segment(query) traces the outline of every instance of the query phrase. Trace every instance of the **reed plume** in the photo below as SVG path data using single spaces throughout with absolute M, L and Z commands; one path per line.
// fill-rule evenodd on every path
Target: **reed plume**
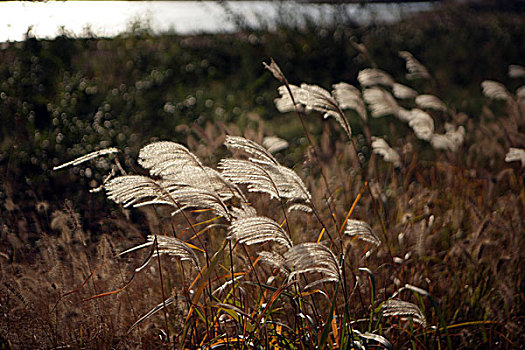
M 285 260 L 287 265 L 291 267 L 292 271 L 289 276 L 289 279 L 298 274 L 309 273 L 320 273 L 323 277 L 308 284 L 303 288 L 307 289 L 325 282 L 338 282 L 341 278 L 341 270 L 336 257 L 330 249 L 321 243 L 312 243 L 308 242 L 294 246 L 287 251 L 284 255 Z
M 407 79 L 411 80 L 418 79 L 430 79 L 431 77 L 430 73 L 429 73 L 427 68 L 416 59 L 410 52 L 406 51 L 400 51 L 399 56 L 403 58 L 406 62 L 406 68 L 408 72 L 406 75 Z
M 293 244 L 287 232 L 283 230 L 279 224 L 270 218 L 259 216 L 254 217 L 250 217 L 238 219 L 233 221 L 230 226 L 229 229 L 228 239 L 238 241 L 236 242 L 249 245 L 263 243 L 270 241 L 278 243 L 288 248 L 292 248 Z
M 407 316 L 412 317 L 413 322 L 419 323 L 424 327 L 426 327 L 426 323 L 425 318 L 420 309 L 415 304 L 397 299 L 389 299 L 383 304 L 382 309 L 383 316 Z

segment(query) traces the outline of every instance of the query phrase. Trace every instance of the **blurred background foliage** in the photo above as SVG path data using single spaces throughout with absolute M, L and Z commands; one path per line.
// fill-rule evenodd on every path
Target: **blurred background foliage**
M 278 83 L 263 67 L 262 62 L 274 57 L 292 83 L 309 82 L 328 88 L 342 80 L 356 85 L 357 71 L 371 65 L 370 59 L 400 82 L 406 83 L 404 62 L 396 53 L 401 50 L 409 51 L 429 68 L 436 79 L 435 91 L 443 100 L 474 118 L 479 115 L 484 104 L 480 86 L 481 80 L 492 79 L 503 82 L 512 92 L 518 82 L 507 79 L 508 64 L 522 64 L 525 56 L 525 19 L 521 13 L 491 8 L 444 5 L 435 12 L 419 14 L 394 24 L 355 25 L 351 19 L 339 18 L 333 26 L 321 28 L 308 18 L 300 29 L 284 12 L 278 28 L 272 31 L 242 27 L 242 19 L 234 17 L 243 29 L 235 34 L 180 36 L 168 34 L 155 37 L 145 24 L 136 23 L 128 34 L 113 38 L 73 38 L 65 32 L 54 40 L 38 40 L 29 34 L 24 42 L 0 43 L 0 133 L 0 200 L 8 210 L 2 210 L 2 222 L 9 223 L 11 213 L 33 212 L 36 204 L 45 201 L 54 209 L 62 206 L 66 197 L 76 202 L 88 228 L 95 223 L 90 220 L 106 201 L 103 197 L 87 193 L 86 188 L 98 187 L 110 164 L 102 159 L 83 169 L 76 168 L 59 173 L 51 171 L 54 166 L 89 152 L 113 146 L 134 157 L 142 146 L 151 141 L 162 139 L 184 142 L 190 133 L 200 134 L 208 121 L 225 125 L 233 123 L 241 130 L 264 123 L 266 129 L 296 144 L 303 135 L 297 119 L 283 121 L 273 104 Z M 351 42 L 366 44 L 370 58 L 358 53 Z

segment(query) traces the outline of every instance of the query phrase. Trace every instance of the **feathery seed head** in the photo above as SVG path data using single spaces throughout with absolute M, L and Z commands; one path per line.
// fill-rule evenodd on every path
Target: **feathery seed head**
M 388 144 L 384 139 L 377 137 L 372 137 L 372 145 L 373 152 L 382 156 L 384 160 L 391 163 L 396 167 L 401 167 L 401 160 L 399 154 L 392 148 Z
M 397 115 L 400 109 L 396 101 L 390 93 L 383 89 L 378 87 L 374 87 L 363 90 L 363 98 L 367 103 L 371 112 L 372 116 L 376 118 L 381 117 L 388 115 Z
M 525 149 L 511 147 L 507 153 L 505 157 L 505 162 L 521 161 L 522 167 L 525 167 Z
M 344 234 L 351 237 L 355 237 L 369 243 L 379 246 L 381 242 L 368 223 L 360 220 L 348 219 L 344 233 Z
M 291 269 L 288 265 L 285 258 L 280 254 L 276 252 L 272 252 L 264 251 L 263 252 L 259 252 L 257 253 L 261 260 L 263 262 L 275 268 L 279 268 L 287 277 L 291 271 Z
M 433 109 L 435 110 L 442 111 L 446 112 L 448 109 L 445 103 L 440 99 L 436 96 L 428 94 L 421 94 L 423 95 L 418 95 L 415 99 L 416 104 L 421 108 Z
M 235 220 L 231 224 L 229 231 L 228 239 L 234 240 L 240 243 L 249 245 L 268 242 L 270 240 L 290 248 L 294 245 L 293 244 L 287 232 L 282 229 L 278 223 L 269 218 L 260 216 L 254 217 L 247 217 Z
M 262 142 L 264 147 L 266 148 L 269 153 L 275 153 L 285 149 L 288 148 L 289 145 L 287 141 L 278 137 L 274 136 L 268 136 L 264 138 Z
M 508 70 L 508 76 L 511 78 L 525 78 L 525 67 L 518 65 L 509 65 Z
M 498 82 L 490 80 L 484 80 L 481 84 L 484 95 L 492 99 L 510 100 L 513 97 L 504 85 Z
M 77 158 L 69 162 L 60 165 L 53 168 L 54 171 L 70 166 L 75 166 L 95 158 L 101 156 L 116 153 L 120 151 L 116 148 L 106 148 L 108 149 L 104 149 L 87 154 Z
M 413 109 L 411 112 L 412 115 L 408 125 L 413 129 L 415 134 L 417 138 L 427 141 L 430 141 L 434 132 L 434 121 L 432 117 L 427 113 L 419 109 Z
M 419 323 L 424 327 L 426 327 L 426 323 L 425 318 L 418 306 L 412 303 L 404 301 L 397 299 L 389 299 L 383 304 L 382 308 L 383 316 L 408 316 L 412 317 L 413 322 Z
M 394 81 L 392 77 L 387 73 L 379 69 L 371 68 L 367 68 L 360 71 L 357 78 L 362 87 L 368 87 L 377 85 L 381 85 L 391 87 L 394 85 Z
M 410 52 L 406 51 L 400 51 L 398 55 L 406 61 L 406 68 L 408 72 L 406 75 L 407 79 L 411 80 L 416 79 L 430 79 L 431 77 L 426 67 L 417 60 Z
M 177 257 L 183 261 L 189 261 L 196 270 L 200 270 L 200 266 L 199 261 L 193 249 L 188 246 L 185 242 L 174 237 L 155 235 L 148 235 L 146 243 L 135 246 L 120 253 L 119 256 L 141 249 L 153 246 L 157 241 L 157 249 L 155 249 L 152 255 L 148 258 L 146 262 L 135 270 L 139 271 L 146 267 L 151 260 L 159 255 L 165 255 Z
M 310 288 L 315 285 L 326 282 L 336 282 L 340 280 L 341 276 L 341 271 L 336 257 L 332 251 L 327 247 L 320 243 L 313 243 L 310 242 L 297 245 L 288 250 L 284 255 L 284 257 L 288 266 L 292 267 L 293 272 L 289 275 L 289 279 L 298 274 L 303 273 L 319 273 L 325 277 L 308 284 L 305 288 L 306 289 Z
M 394 83 L 392 90 L 395 97 L 399 99 L 409 99 L 414 98 L 419 94 L 415 90 L 409 87 L 399 83 Z
M 340 83 L 333 85 L 333 89 L 334 89 L 332 93 L 339 105 L 341 109 L 351 109 L 357 112 L 361 119 L 367 121 L 366 107 L 364 102 L 361 96 L 361 92 L 357 88 L 352 85 L 342 82 Z

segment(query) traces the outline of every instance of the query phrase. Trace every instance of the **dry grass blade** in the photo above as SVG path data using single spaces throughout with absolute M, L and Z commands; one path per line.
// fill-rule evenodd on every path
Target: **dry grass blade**
M 264 138 L 262 142 L 264 147 L 266 148 L 269 153 L 275 153 L 285 149 L 288 148 L 289 144 L 286 140 L 280 138 L 275 136 L 268 136 Z
M 368 223 L 359 220 L 349 219 L 345 229 L 344 234 L 351 237 L 355 237 L 369 243 L 379 246 L 381 242 Z
M 440 99 L 437 96 L 428 94 L 424 94 L 422 95 L 418 95 L 415 99 L 416 104 L 421 108 L 433 109 L 436 110 L 446 112 L 448 109 L 445 103 Z
M 354 332 L 360 337 L 364 339 L 371 340 L 372 340 L 382 345 L 384 348 L 389 349 L 393 349 L 392 345 L 387 339 L 382 336 L 368 332 L 362 333 L 355 329 L 352 331 Z
M 415 134 L 417 138 L 427 141 L 430 141 L 434 133 L 434 121 L 432 117 L 427 113 L 419 109 L 413 109 L 411 112 L 411 118 L 409 122 L 409 126 L 413 129 Z
M 505 162 L 521 161 L 522 165 L 522 167 L 525 167 L 525 149 L 511 147 L 507 153 L 505 157 Z
M 287 233 L 282 229 L 278 223 L 267 217 L 258 216 L 256 217 L 252 217 L 235 220 L 232 223 L 229 229 L 228 239 L 234 240 L 240 243 L 248 245 L 263 243 L 270 241 L 275 242 L 290 248 L 294 245 Z
M 362 98 L 360 90 L 352 85 L 342 82 L 333 85 L 333 90 L 332 94 L 338 102 L 341 109 L 351 109 L 357 112 L 361 119 L 366 121 L 367 119 L 366 107 L 364 102 Z
M 389 299 L 384 303 L 382 307 L 382 311 L 384 316 L 408 316 L 412 317 L 413 322 L 419 323 L 425 328 L 426 324 L 425 318 L 418 306 L 412 303 L 396 299 Z
M 391 87 L 394 85 L 394 81 L 392 77 L 387 73 L 379 69 L 372 68 L 368 68 L 360 71 L 357 78 L 362 87 L 366 87 L 380 85 Z
M 323 277 L 306 285 L 305 290 L 318 284 L 326 282 L 336 282 L 340 280 L 341 274 L 340 268 L 336 257 L 330 249 L 321 243 L 309 243 L 311 242 L 297 245 L 288 250 L 284 255 L 287 265 L 292 267 L 293 272 L 289 275 L 289 279 L 298 274 L 303 273 L 320 273 Z
M 399 154 L 392 148 L 388 144 L 384 139 L 377 137 L 372 137 L 372 145 L 373 152 L 382 156 L 384 160 L 391 163 L 396 167 L 401 167 L 401 160 Z
M 120 151 L 116 148 L 106 148 L 108 149 L 104 149 L 97 151 L 93 152 L 77 158 L 69 162 L 60 165 L 53 168 L 54 171 L 70 166 L 75 166 L 100 156 L 117 153 Z
M 498 82 L 489 80 L 484 80 L 481 84 L 484 95 L 492 99 L 510 100 L 513 97 L 504 85 Z
M 172 296 L 155 307 L 143 316 L 132 325 L 128 331 L 128 333 L 129 333 L 145 320 L 164 308 L 172 304 L 175 300 Z
M 410 52 L 406 51 L 400 51 L 399 56 L 403 58 L 406 62 L 406 68 L 408 72 L 406 76 L 408 80 L 419 79 L 430 79 L 431 77 L 426 67 L 417 60 Z
M 188 246 L 185 242 L 174 237 L 155 235 L 148 235 L 146 243 L 133 247 L 122 252 L 118 255 L 121 256 L 134 251 L 153 246 L 157 241 L 157 249 L 153 250 L 153 254 L 135 271 L 141 271 L 151 260 L 159 255 L 166 255 L 176 257 L 183 261 L 189 261 L 192 267 L 194 267 L 197 271 L 200 270 L 200 266 L 199 261 L 193 249 Z
M 414 98 L 418 95 L 417 91 L 409 87 L 402 84 L 396 83 L 395 82 L 392 88 L 393 94 L 396 98 L 401 99 L 409 99 Z

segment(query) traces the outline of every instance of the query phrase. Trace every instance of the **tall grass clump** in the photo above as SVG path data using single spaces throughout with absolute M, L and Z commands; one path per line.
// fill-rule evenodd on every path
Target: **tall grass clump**
M 65 34 L 49 41 L 29 37 L 23 42 L 0 44 L 0 249 L 0 348 L 328 348 L 497 349 L 520 348 L 523 337 L 523 267 L 525 196 L 523 182 L 525 158 L 524 123 L 523 15 L 467 4 L 442 8 L 394 23 L 358 27 L 349 23 L 324 27 L 313 21 L 300 26 L 285 24 L 269 31 L 247 28 L 239 34 L 154 36 L 147 29 L 114 38 L 73 39 Z M 268 62 L 269 73 L 260 62 L 262 57 L 274 57 L 281 66 Z
M 380 348 L 407 347 L 428 349 L 468 347 L 497 341 L 513 345 L 502 326 L 500 317 L 514 317 L 522 302 L 512 294 L 517 282 L 499 276 L 522 259 L 506 247 L 522 244 L 520 215 L 523 211 L 523 176 L 511 170 L 499 176 L 507 176 L 510 188 L 521 188 L 521 195 L 507 191 L 498 199 L 468 164 L 484 157 L 484 150 L 461 152 L 469 147 L 478 147 L 482 140 L 468 133 L 469 119 L 433 93 L 437 83 L 429 70 L 408 51 L 398 52 L 405 62 L 408 82 L 402 85 L 370 59 L 371 67 L 358 72 L 358 87 L 343 81 L 333 85 L 333 92 L 312 84 L 291 84 L 274 60 L 264 65 L 281 84 L 275 106 L 289 118 L 298 118 L 303 129 L 306 147 L 303 163 L 283 165 L 288 142 L 272 135 L 245 130 L 245 136 L 236 135 L 223 126 L 217 134 L 216 153 L 225 156 L 214 164 L 197 156 L 199 149 L 192 151 L 181 143 L 160 140 L 141 147 L 136 162 L 116 148 L 101 149 L 56 167 L 55 171 L 106 156 L 111 161 L 110 172 L 93 191 L 102 191 L 116 204 L 115 209 L 129 216 L 135 211 L 147 213 L 149 228 L 146 239 L 109 255 L 107 261 L 85 272 L 86 279 L 70 292 L 58 294 L 56 309 L 94 283 L 95 272 L 105 266 L 118 267 L 121 281 L 115 289 L 94 288 L 83 304 L 98 307 L 112 298 L 131 297 L 131 289 L 145 279 L 151 284 L 141 293 L 137 290 L 132 299 L 141 299 L 139 312 L 135 301 L 128 301 L 135 317 L 123 334 L 110 341 L 117 345 L 131 343 L 150 327 L 159 333 L 158 346 L 187 348 Z M 483 82 L 483 92 L 490 98 L 505 100 L 514 131 L 520 135 L 519 119 L 524 115 L 520 89 L 515 97 L 497 82 Z M 327 123 L 321 135 L 311 134 L 311 113 L 335 120 L 340 132 Z M 509 147 L 505 161 L 524 160 L 522 149 Z M 490 207 L 509 218 L 505 223 L 499 216 L 481 216 Z M 496 243 L 508 254 L 492 260 Z M 426 92 L 406 85 L 416 79 Z M 506 238 L 495 235 L 503 226 L 509 230 Z M 353 43 L 368 58 L 366 46 Z M 483 305 L 489 309 L 468 315 Z M 486 288 L 498 282 L 497 292 Z

